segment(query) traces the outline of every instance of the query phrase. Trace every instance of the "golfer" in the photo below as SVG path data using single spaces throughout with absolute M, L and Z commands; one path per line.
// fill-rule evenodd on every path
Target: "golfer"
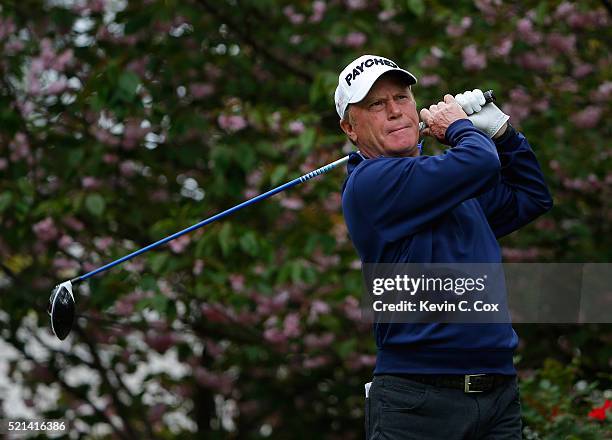
M 342 206 L 350 237 L 363 263 L 501 263 L 501 253 L 497 239 L 522 227 L 552 207 L 552 200 L 534 153 L 524 136 L 508 124 L 508 117 L 493 103 L 486 104 L 481 90 L 469 91 L 455 96 L 445 95 L 443 101 L 420 111 L 420 118 L 429 126 L 421 134 L 433 136 L 451 147 L 444 154 L 429 156 L 421 154 L 419 142 L 419 116 L 411 86 L 417 83 L 416 77 L 390 60 L 380 56 L 364 55 L 351 62 L 340 74 L 335 100 L 341 128 L 359 151 L 351 154 L 347 167 L 348 174 L 343 187 Z M 376 367 L 366 403 L 366 438 L 427 440 L 484 439 L 521 439 L 521 416 L 519 390 L 512 356 L 519 339 L 510 324 L 374 323 L 377 348 Z

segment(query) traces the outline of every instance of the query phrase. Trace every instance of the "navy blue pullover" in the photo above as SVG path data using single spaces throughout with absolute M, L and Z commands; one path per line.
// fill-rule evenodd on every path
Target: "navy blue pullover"
M 497 239 L 520 228 L 551 208 L 552 200 L 536 158 L 525 137 L 511 128 L 494 143 L 467 119 L 461 119 L 448 126 L 446 137 L 452 147 L 440 155 L 400 158 L 384 157 L 366 159 L 358 153 L 352 153 L 347 166 L 348 174 L 343 187 L 342 206 L 349 233 L 363 263 L 501 263 L 501 253 Z M 510 324 L 434 324 L 374 323 L 377 348 L 377 360 L 374 374 L 473 374 L 480 373 L 515 374 L 512 357 L 519 339 Z

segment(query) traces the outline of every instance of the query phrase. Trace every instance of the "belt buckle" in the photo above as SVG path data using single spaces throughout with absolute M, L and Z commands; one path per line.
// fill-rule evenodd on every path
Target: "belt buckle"
M 480 376 L 484 376 L 487 374 L 467 374 L 469 375 L 464 375 L 464 392 L 467 393 L 477 393 L 485 391 L 483 390 L 470 390 L 470 384 L 471 386 L 470 379 L 473 377 Z

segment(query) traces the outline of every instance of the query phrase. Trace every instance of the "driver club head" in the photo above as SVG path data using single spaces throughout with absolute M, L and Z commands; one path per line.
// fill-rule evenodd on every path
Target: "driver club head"
M 71 331 L 75 317 L 75 302 L 72 290 L 72 284 L 69 280 L 58 285 L 53 290 L 49 302 L 49 307 L 48 311 L 51 318 L 51 327 L 53 332 L 60 340 L 64 340 Z

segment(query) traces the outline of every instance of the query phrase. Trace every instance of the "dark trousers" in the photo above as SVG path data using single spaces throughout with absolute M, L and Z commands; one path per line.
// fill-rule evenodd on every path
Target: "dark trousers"
M 514 377 L 492 389 L 481 393 L 466 393 L 462 390 L 425 384 L 401 377 L 387 375 L 375 376 L 366 401 L 365 418 L 366 440 L 468 440 L 521 440 L 521 413 L 518 383 Z

